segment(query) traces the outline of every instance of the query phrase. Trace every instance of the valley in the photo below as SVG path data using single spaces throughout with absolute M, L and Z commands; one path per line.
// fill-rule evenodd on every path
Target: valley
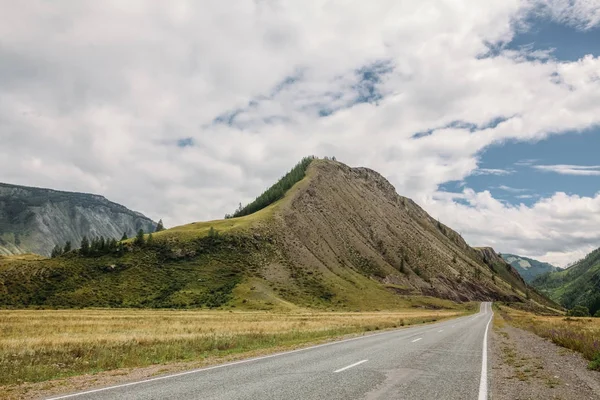
M 364 168 L 352 168 L 331 159 L 306 158 L 252 203 L 221 220 L 191 223 L 122 240 L 108 247 L 96 241 L 93 249 L 74 249 L 52 258 L 30 254 L 0 256 L 0 334 L 0 385 L 10 398 L 42 397 L 94 387 L 130 382 L 159 375 L 306 346 L 351 336 L 396 329 L 400 332 L 414 326 L 465 317 L 482 307 L 468 341 L 479 347 L 481 337 L 488 340 L 484 320 L 491 317 L 487 300 L 515 307 L 510 311 L 529 321 L 522 326 L 537 326 L 535 333 L 541 336 L 550 329 L 529 314 L 557 315 L 563 312 L 561 306 L 527 283 L 492 247 L 470 247 L 457 232 L 430 216 L 412 200 L 397 194 L 394 187 L 377 172 Z M 448 330 L 449 346 L 465 347 L 455 323 L 433 332 Z M 435 348 L 446 346 L 438 337 L 426 345 Z M 594 360 L 588 349 L 575 348 Z M 479 370 L 473 365 L 468 365 L 471 376 Z

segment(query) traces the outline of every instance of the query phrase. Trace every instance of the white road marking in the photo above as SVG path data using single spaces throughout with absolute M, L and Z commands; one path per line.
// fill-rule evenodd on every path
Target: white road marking
M 452 325 L 452 327 L 455 327 L 457 325 Z
M 439 330 L 438 333 L 439 333 L 443 332 L 443 328 L 442 330 Z
M 360 361 L 350 365 L 342 368 L 335 371 L 334 372 L 334 373 L 338 373 L 349 369 L 364 363 L 368 361 L 369 360 L 365 360 L 367 359 Z
M 416 339 L 411 341 L 412 343 L 422 340 L 422 338 L 418 338 Z
M 482 365 L 479 392 L 478 400 L 488 400 L 488 391 L 487 368 L 487 338 L 488 334 L 489 326 L 493 318 L 493 312 L 490 307 L 491 315 L 486 327 L 483 340 L 482 359 Z M 485 303 L 484 307 L 487 309 L 490 305 Z
M 264 356 L 240 360 L 224 364 L 201 368 L 193 370 L 148 379 L 91 390 L 65 395 L 50 398 L 46 400 L 56 400 L 77 397 L 85 395 L 114 389 L 131 386 L 183 376 L 192 374 L 201 373 L 206 371 L 258 361 L 265 359 L 273 358 L 323 347 L 333 346 L 338 344 L 361 340 L 372 337 L 397 333 L 402 332 L 404 329 L 396 329 L 388 331 L 370 334 L 352 338 L 307 347 L 289 351 L 282 352 Z M 414 329 L 420 329 L 416 327 Z

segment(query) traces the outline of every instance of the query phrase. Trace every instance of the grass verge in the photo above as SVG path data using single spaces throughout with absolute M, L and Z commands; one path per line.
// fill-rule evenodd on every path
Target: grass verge
M 516 327 L 530 331 L 542 337 L 550 340 L 554 343 L 561 346 L 581 353 L 586 359 L 590 360 L 589 368 L 595 370 L 600 370 L 600 319 L 596 318 L 580 318 L 556 316 L 542 316 L 523 311 L 513 309 L 508 307 L 495 304 L 496 311 L 499 311 L 504 321 Z

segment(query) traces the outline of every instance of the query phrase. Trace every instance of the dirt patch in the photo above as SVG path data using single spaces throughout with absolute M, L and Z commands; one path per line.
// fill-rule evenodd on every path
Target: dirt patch
M 532 333 L 506 325 L 500 326 L 496 325 L 492 331 L 490 348 L 492 369 L 491 378 L 491 398 L 495 400 L 544 399 L 600 399 L 600 373 L 586 369 L 588 362 L 580 354 L 558 346 Z

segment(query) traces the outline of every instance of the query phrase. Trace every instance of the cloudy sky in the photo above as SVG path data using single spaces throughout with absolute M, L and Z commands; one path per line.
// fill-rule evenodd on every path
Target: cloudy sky
M 475 0 L 281 1 L 277 0 L 123 1 L 0 1 L 0 181 L 101 194 L 171 226 L 197 220 L 216 219 L 254 198 L 305 155 L 333 156 L 350 165 L 371 167 L 386 176 L 401 194 L 413 198 L 430 213 L 463 234 L 471 245 L 490 245 L 502 252 L 511 252 L 565 265 L 600 245 L 600 2 L 593 0 Z

